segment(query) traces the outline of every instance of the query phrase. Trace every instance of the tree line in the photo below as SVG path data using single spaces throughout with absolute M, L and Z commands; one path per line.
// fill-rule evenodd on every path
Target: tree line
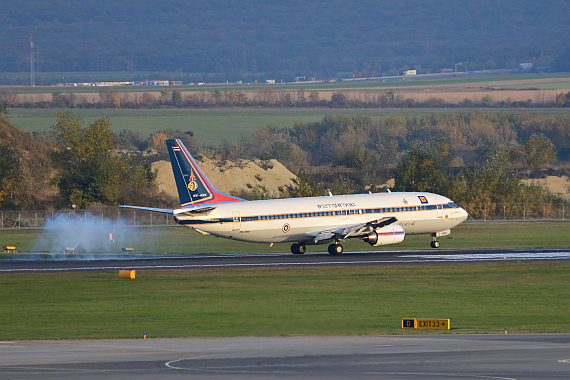
M 81 109 L 104 108 L 117 109 L 122 108 L 133 109 L 246 107 L 316 107 L 339 108 L 503 108 L 570 107 L 570 92 L 557 94 L 554 100 L 533 101 L 529 98 L 525 101 L 513 101 L 509 99 L 497 101 L 490 95 L 486 95 L 477 100 L 465 98 L 456 102 L 450 102 L 436 96 L 423 101 L 404 97 L 391 91 L 375 91 L 365 92 L 363 96 L 353 96 L 342 91 L 333 92 L 330 100 L 322 99 L 318 90 L 307 90 L 302 87 L 296 90 L 274 90 L 270 87 L 263 87 L 255 91 L 248 91 L 215 89 L 208 91 L 199 91 L 187 92 L 165 89 L 159 92 L 133 92 L 105 86 L 98 94 L 99 101 L 88 100 L 85 96 L 73 92 L 65 93 L 58 90 L 53 92 L 51 101 L 33 102 L 20 102 L 16 91 L 0 91 L 0 106 L 17 108 L 56 108 Z
M 137 131 L 128 130 L 112 133 L 109 118 L 98 120 L 87 126 L 69 110 L 58 114 L 56 123 L 49 133 L 41 135 L 47 146 L 9 125 L 6 119 L 0 119 L 0 208 L 57 207 L 129 204 L 153 205 L 157 207 L 173 207 L 175 202 L 159 194 L 150 161 L 167 158 L 165 142 L 167 138 L 180 138 L 192 153 L 221 160 L 256 159 L 277 159 L 297 175 L 293 185 L 283 189 L 279 197 L 324 195 L 327 189 L 336 194 L 383 190 L 382 186 L 389 178 L 395 178 L 395 189 L 403 191 L 431 191 L 445 195 L 462 204 L 477 204 L 472 212 L 484 212 L 480 209 L 500 202 L 511 207 L 533 201 L 560 201 L 541 188 L 521 185 L 520 176 L 555 164 L 560 167 L 557 174 L 566 174 L 570 157 L 570 115 L 544 116 L 537 114 L 493 114 L 480 111 L 459 112 L 455 115 L 433 114 L 429 116 L 408 118 L 390 117 L 376 119 L 364 116 L 327 116 L 317 122 L 297 123 L 287 128 L 277 128 L 269 125 L 235 143 L 206 146 L 190 131 L 171 129 L 160 130 L 143 139 Z M 51 183 L 57 190 L 57 196 L 52 196 L 52 201 L 43 203 L 37 189 L 47 189 Z M 251 200 L 275 196 L 260 188 L 240 194 Z

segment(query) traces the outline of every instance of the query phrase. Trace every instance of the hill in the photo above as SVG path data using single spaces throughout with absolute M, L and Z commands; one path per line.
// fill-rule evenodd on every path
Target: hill
M 49 163 L 49 152 L 47 147 L 42 143 L 32 138 L 24 132 L 11 124 L 7 119 L 0 119 L 0 209 L 14 208 L 19 209 L 25 208 L 34 209 L 42 208 L 47 204 L 58 198 L 58 191 L 51 181 L 56 173 Z
M 253 0 L 246 2 L 215 0 L 204 2 L 195 0 L 162 2 L 157 0 L 135 1 L 55 1 L 23 0 L 6 3 L 0 15 L 0 37 L 3 42 L 3 53 L 0 59 L 0 72 L 26 72 L 30 71 L 29 38 L 33 34 L 36 44 L 36 72 L 111 72 L 167 71 L 180 73 L 180 79 L 193 79 L 181 73 L 223 73 L 229 81 L 247 73 L 264 73 L 268 77 L 279 74 L 289 79 L 295 76 L 331 77 L 340 73 L 360 75 L 377 75 L 407 68 L 436 72 L 462 61 L 464 70 L 515 67 L 521 62 L 533 62 L 537 67 L 558 63 L 558 68 L 568 68 L 568 63 L 560 64 L 568 54 L 570 1 L 554 0 L 539 5 L 534 1 L 500 2 L 485 0 L 440 3 L 411 0 L 397 2 L 366 0 L 329 1 L 317 0 L 303 1 Z

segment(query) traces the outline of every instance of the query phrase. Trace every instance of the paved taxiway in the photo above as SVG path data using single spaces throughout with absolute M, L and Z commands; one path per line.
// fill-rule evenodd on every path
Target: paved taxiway
M 190 255 L 108 255 L 104 254 L 80 255 L 35 255 L 37 259 L 0 259 L 0 273 L 108 270 L 128 269 L 132 270 L 230 268 L 251 267 L 296 267 L 374 265 L 403 265 L 445 263 L 463 263 L 509 261 L 570 261 L 570 249 L 486 249 L 481 250 L 378 251 L 368 252 L 355 252 L 334 256 L 323 253 L 314 253 L 302 255 L 282 254 Z
M 46 341 L 20 341 L 0 342 L 0 378 L 9 379 L 158 379 L 373 379 L 568 379 L 570 375 L 570 334 L 497 334 L 493 335 L 440 335 L 328 337 L 212 338 Z

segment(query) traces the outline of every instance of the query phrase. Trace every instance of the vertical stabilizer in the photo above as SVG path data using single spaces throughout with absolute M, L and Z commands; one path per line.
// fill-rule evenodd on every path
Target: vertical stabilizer
M 218 192 L 209 181 L 188 151 L 179 139 L 169 139 L 166 142 L 182 208 L 200 205 L 219 203 L 243 201 L 242 199 Z

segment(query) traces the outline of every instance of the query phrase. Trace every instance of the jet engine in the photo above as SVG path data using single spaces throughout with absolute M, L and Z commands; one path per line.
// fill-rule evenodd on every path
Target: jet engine
M 400 243 L 404 241 L 405 235 L 405 231 L 400 225 L 396 224 L 392 224 L 381 228 L 378 228 L 368 234 L 361 239 L 366 242 L 373 246 L 378 246 L 394 244 Z

